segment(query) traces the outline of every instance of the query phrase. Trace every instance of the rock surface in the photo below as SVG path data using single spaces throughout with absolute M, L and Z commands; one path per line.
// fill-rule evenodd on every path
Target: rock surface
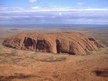
M 3 45 L 5 45 L 5 46 L 19 49 L 30 50 L 40 52 L 58 53 L 67 53 L 73 55 L 86 54 L 91 51 L 94 51 L 102 47 L 105 47 L 93 38 L 91 37 L 90 37 L 78 32 L 55 32 L 53 33 L 21 33 L 15 36 L 8 38 L 5 40 L 4 39 Z

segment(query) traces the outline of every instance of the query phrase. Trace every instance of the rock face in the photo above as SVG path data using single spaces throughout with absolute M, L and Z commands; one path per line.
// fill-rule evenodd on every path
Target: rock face
M 39 52 L 43 52 L 56 53 L 66 53 L 74 55 L 82 54 L 86 54 L 90 51 L 93 51 L 98 49 L 102 47 L 105 47 L 93 38 L 92 37 L 88 37 L 88 36 L 81 34 L 83 33 L 75 32 L 56 32 L 54 33 L 21 33 L 17 35 L 10 38 L 6 38 L 8 39 L 4 40 L 3 45 L 14 48 L 27 50 L 31 50 Z

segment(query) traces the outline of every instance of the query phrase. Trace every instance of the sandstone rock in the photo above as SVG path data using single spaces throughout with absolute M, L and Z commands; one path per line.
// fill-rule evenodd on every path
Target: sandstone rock
M 5 41 L 4 39 L 3 45 L 14 48 L 21 49 L 30 50 L 40 52 L 58 53 L 66 53 L 74 55 L 82 54 L 86 54 L 90 51 L 93 51 L 98 49 L 102 47 L 105 47 L 93 38 L 91 37 L 89 37 L 81 33 L 77 32 L 56 32 L 54 33 L 21 33 L 16 36 L 11 37 L 6 39 Z

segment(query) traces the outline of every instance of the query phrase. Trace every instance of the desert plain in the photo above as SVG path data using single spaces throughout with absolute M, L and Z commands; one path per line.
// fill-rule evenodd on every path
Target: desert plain
M 108 81 L 108 28 L 106 27 L 102 28 L 98 27 L 94 28 L 71 28 L 63 29 L 65 28 L 55 29 L 50 29 L 52 30 L 45 29 L 19 28 L 2 28 L 4 27 L 0 28 L 0 81 Z M 17 33 L 28 32 L 74 32 L 80 32 L 89 36 L 91 36 L 95 38 L 97 40 L 104 45 L 104 47 L 97 50 L 88 52 L 87 54 L 82 55 L 72 55 L 65 53 L 59 53 L 61 54 L 56 53 L 38 52 L 28 50 L 24 50 L 7 47 L 2 44 L 5 39 L 12 36 L 19 34 Z

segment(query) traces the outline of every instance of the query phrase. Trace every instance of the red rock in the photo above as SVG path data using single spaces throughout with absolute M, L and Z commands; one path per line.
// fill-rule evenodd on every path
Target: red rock
M 3 45 L 14 48 L 21 49 L 30 50 L 40 52 L 58 53 L 66 53 L 74 55 L 81 54 L 86 54 L 90 51 L 93 51 L 98 49 L 102 47 L 105 47 L 93 38 L 91 37 L 89 37 L 81 33 L 77 32 L 57 32 L 55 33 L 22 33 L 17 35 L 10 38 L 6 38 L 8 39 L 4 40 Z

